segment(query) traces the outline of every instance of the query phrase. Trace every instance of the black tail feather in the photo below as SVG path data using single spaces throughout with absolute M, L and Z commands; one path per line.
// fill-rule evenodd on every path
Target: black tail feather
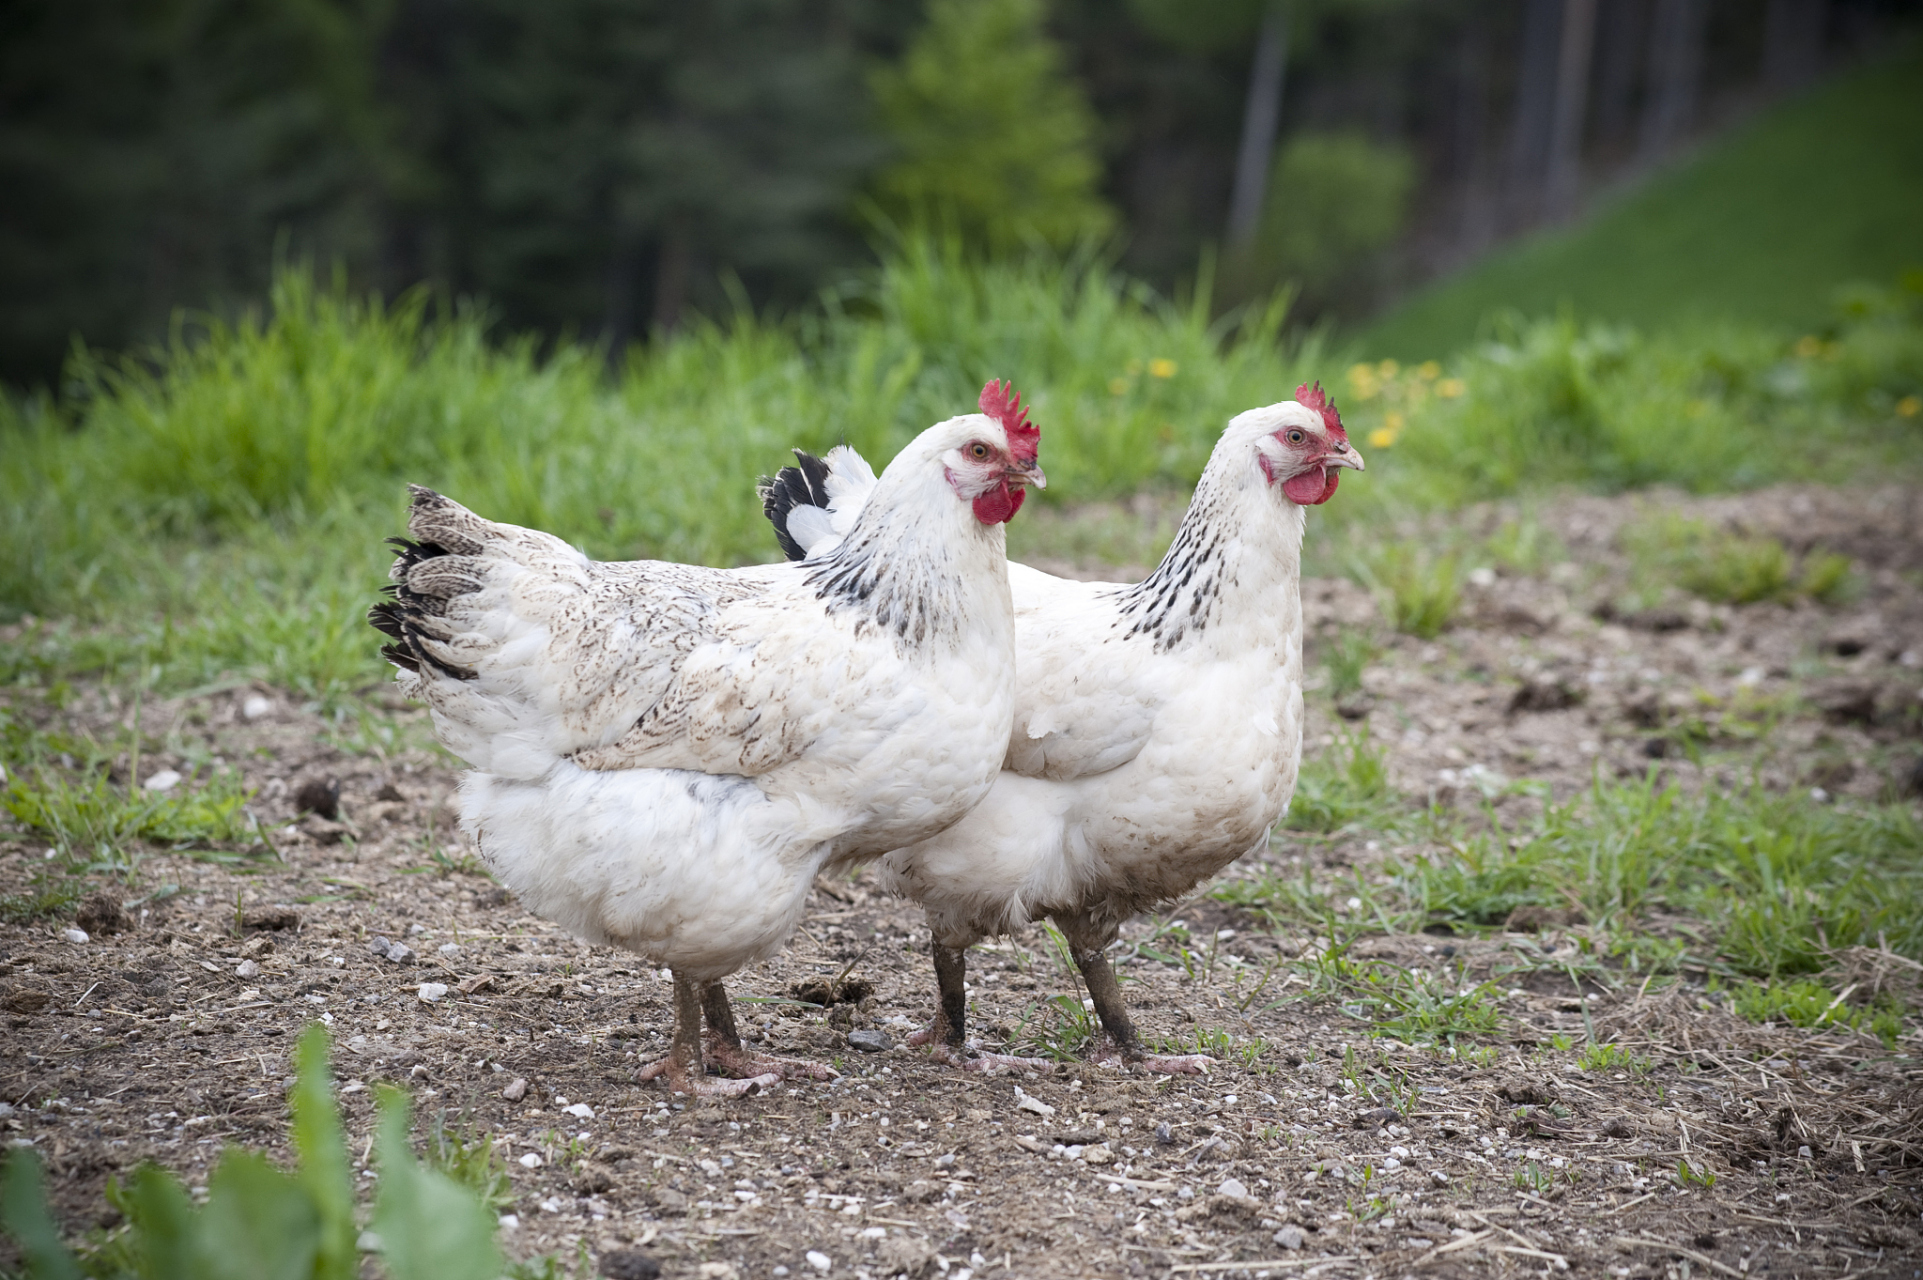
M 447 549 L 437 544 L 396 537 L 386 540 L 398 553 L 390 572 L 393 583 L 382 590 L 393 598 L 376 604 L 369 609 L 368 621 L 375 629 L 399 642 L 381 647 L 381 655 L 397 667 L 421 675 L 427 667 L 455 679 L 473 680 L 477 672 L 445 662 L 428 651 L 421 642 L 421 624 L 427 617 L 439 615 L 447 602 L 410 591 L 406 585 L 408 571 L 424 561 L 449 554 Z M 422 505 L 425 500 L 439 497 L 429 491 L 415 491 L 415 505 Z
M 794 449 L 798 467 L 784 467 L 773 477 L 762 477 L 756 486 L 764 504 L 764 513 L 773 527 L 777 542 L 787 559 L 798 561 L 806 558 L 806 552 L 787 530 L 787 515 L 794 507 L 805 505 L 827 509 L 830 501 L 825 484 L 830 469 L 821 460 L 799 449 Z

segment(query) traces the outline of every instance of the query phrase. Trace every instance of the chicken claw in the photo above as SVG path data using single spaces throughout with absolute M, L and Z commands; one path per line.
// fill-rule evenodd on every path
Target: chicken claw
M 736 1098 L 752 1096 L 781 1083 L 782 1077 L 771 1072 L 738 1079 L 713 1077 L 696 1073 L 672 1055 L 642 1067 L 637 1078 L 645 1082 L 665 1075 L 671 1092 L 695 1097 Z
M 1096 1064 L 1121 1069 L 1136 1067 L 1148 1072 L 1174 1075 L 1183 1074 L 1207 1074 L 1216 1063 L 1215 1059 L 1199 1054 L 1169 1055 L 1142 1053 L 1138 1056 L 1132 1056 L 1121 1046 L 1105 1038 L 1104 1046 L 1091 1058 Z
M 984 1051 L 972 1044 L 956 1047 L 947 1041 L 941 1019 L 908 1036 L 904 1042 L 910 1047 L 929 1047 L 928 1059 L 938 1064 L 962 1070 L 992 1074 L 999 1070 L 1020 1070 L 1039 1071 L 1052 1069 L 1057 1065 L 1052 1059 L 1030 1058 Z
M 838 1078 L 840 1074 L 827 1065 L 753 1052 L 738 1043 L 732 1045 L 711 1032 L 706 1043 L 707 1061 L 727 1075 L 738 1077 L 763 1076 L 778 1080 L 798 1079 L 831 1080 Z

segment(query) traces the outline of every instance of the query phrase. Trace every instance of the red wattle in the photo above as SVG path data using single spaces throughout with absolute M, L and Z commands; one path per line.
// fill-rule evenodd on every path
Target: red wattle
M 987 524 L 1005 523 L 1015 515 L 1025 499 L 1026 489 L 1010 485 L 1005 481 L 973 500 L 973 510 L 978 520 Z
M 1284 494 L 1292 501 L 1300 505 L 1319 505 L 1329 500 L 1335 494 L 1339 481 L 1339 471 L 1335 468 L 1317 468 L 1297 474 L 1282 484 Z

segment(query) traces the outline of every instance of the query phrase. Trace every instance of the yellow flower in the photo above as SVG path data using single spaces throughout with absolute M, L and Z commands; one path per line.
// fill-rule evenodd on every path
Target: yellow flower
M 1109 381 L 1108 388 L 1112 394 L 1119 397 L 1125 394 L 1129 390 L 1130 382 L 1126 377 L 1115 377 Z
M 1795 343 L 1794 351 L 1797 356 L 1804 358 L 1811 358 L 1821 354 L 1824 345 L 1821 339 L 1815 335 L 1805 335 Z
M 1373 368 L 1366 364 L 1356 364 L 1347 371 L 1347 379 L 1356 398 L 1365 401 L 1374 398 L 1381 389 Z
M 1431 360 L 1419 365 L 1416 371 L 1419 377 L 1426 381 L 1436 379 L 1440 375 L 1441 367 L 1437 361 Z
M 1384 425 L 1370 432 L 1367 437 L 1367 442 L 1372 448 L 1385 449 L 1394 445 L 1405 425 L 1405 417 L 1401 412 L 1391 411 L 1384 415 Z
M 1376 371 L 1382 379 L 1392 379 L 1398 374 L 1400 367 L 1397 361 L 1390 359 L 1385 359 L 1378 364 Z
M 1462 379 L 1452 377 L 1444 379 L 1437 383 L 1436 390 L 1437 394 L 1444 398 L 1455 398 L 1465 394 L 1466 386 Z
M 1172 378 L 1179 369 L 1175 361 L 1165 358 L 1153 358 L 1148 365 L 1148 371 L 1153 378 L 1164 379 Z
M 1923 400 L 1913 394 L 1904 397 L 1898 401 L 1895 407 L 1897 414 L 1902 417 L 1909 418 L 1917 417 L 1923 410 Z

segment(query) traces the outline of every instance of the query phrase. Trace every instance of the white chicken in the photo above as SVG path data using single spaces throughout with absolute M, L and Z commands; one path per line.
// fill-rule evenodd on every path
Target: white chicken
M 729 1095 L 751 1092 L 793 1071 L 828 1072 L 747 1053 L 737 1035 L 721 979 L 776 950 L 792 933 L 815 875 L 922 840 L 964 815 L 991 788 L 1005 750 L 1015 699 L 1013 628 L 1003 529 L 1030 485 L 1046 483 L 1036 461 L 1039 433 L 1004 387 L 991 382 L 976 413 L 944 421 L 919 435 L 874 483 L 863 510 L 832 552 L 809 562 L 724 570 L 660 562 L 596 563 L 553 535 L 489 522 L 439 494 L 418 486 L 386 601 L 369 618 L 396 642 L 384 648 L 404 693 L 427 701 L 438 740 L 474 767 L 461 785 L 461 815 L 490 868 L 527 906 L 589 940 L 632 949 L 673 971 L 673 1049 L 643 1075 L 666 1074 L 675 1091 Z M 737 1079 L 708 1080 L 706 1065 Z
M 1264 840 L 1291 800 L 1302 748 L 1302 620 L 1298 583 L 1306 510 L 1335 494 L 1339 468 L 1363 468 L 1320 384 L 1296 389 L 1297 399 L 1238 414 L 1217 444 L 1166 557 L 1148 579 L 1133 585 L 1069 581 L 1011 562 L 1021 697 L 1001 774 L 987 798 L 955 826 L 890 853 L 880 862 L 882 883 L 924 905 L 931 928 L 940 1002 L 933 1024 L 920 1038 L 956 1066 L 991 1066 L 1011 1059 L 971 1052 L 965 1040 L 965 950 L 978 940 L 1047 916 L 1059 924 L 1069 944 L 1114 1055 L 1157 1071 L 1199 1070 L 1206 1058 L 1148 1054 L 1129 1016 L 1106 951 L 1129 916 L 1179 898 Z M 867 464 L 845 447 L 763 483 L 764 505 L 788 554 L 827 555 L 860 520 L 863 502 L 879 491 Z

